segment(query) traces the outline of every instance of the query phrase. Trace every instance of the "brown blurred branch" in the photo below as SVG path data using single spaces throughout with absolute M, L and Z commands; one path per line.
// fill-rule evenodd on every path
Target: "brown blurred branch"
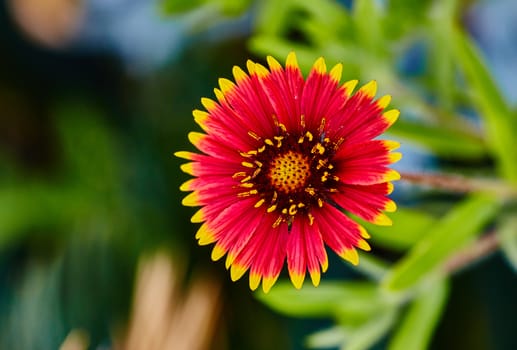
M 498 250 L 500 243 L 499 238 L 496 232 L 492 231 L 478 239 L 478 240 L 453 256 L 445 263 L 443 269 L 449 275 L 453 274 L 472 264 L 473 263 L 485 258 L 491 254 Z
M 465 193 L 479 191 L 491 192 L 503 198 L 508 198 L 517 197 L 517 188 L 513 187 L 508 184 L 497 180 L 469 178 L 458 175 L 430 173 L 421 173 L 401 172 L 401 180 L 403 180 L 417 185 L 426 186 L 458 193 Z

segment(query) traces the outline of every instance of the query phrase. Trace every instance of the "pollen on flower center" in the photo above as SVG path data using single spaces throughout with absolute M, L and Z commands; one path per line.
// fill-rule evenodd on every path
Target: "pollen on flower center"
M 310 175 L 309 160 L 307 156 L 297 152 L 287 151 L 287 152 L 279 155 L 271 161 L 268 176 L 273 186 L 279 191 L 286 193 L 291 193 L 303 187 L 306 183 Z
M 299 134 L 290 134 L 279 124 L 279 134 L 271 139 L 260 139 L 254 133 L 250 132 L 250 136 L 264 143 L 256 149 L 240 153 L 244 158 L 242 165 L 247 170 L 234 174 L 234 178 L 240 179 L 240 186 L 247 189 L 239 194 L 240 197 L 257 196 L 256 208 L 265 205 L 268 213 L 277 213 L 278 217 L 275 223 L 276 226 L 283 222 L 290 224 L 296 215 L 304 215 L 308 217 L 310 223 L 314 222 L 310 208 L 317 207 L 322 207 L 332 192 L 336 192 L 339 179 L 335 174 L 335 170 L 331 160 L 333 155 L 339 144 L 321 135 L 317 138 L 309 130 Z

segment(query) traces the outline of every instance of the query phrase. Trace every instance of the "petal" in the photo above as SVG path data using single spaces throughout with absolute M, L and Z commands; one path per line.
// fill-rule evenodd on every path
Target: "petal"
M 261 280 L 263 280 L 263 289 L 267 293 L 278 277 L 285 259 L 285 243 L 287 240 L 287 230 L 286 225 L 281 225 L 277 227 L 272 227 L 274 217 L 271 215 L 264 215 L 262 222 L 260 223 L 246 245 L 243 245 L 234 262 L 231 266 L 232 279 L 240 277 L 250 267 L 250 288 L 253 290 L 257 288 Z
M 357 254 L 353 246 L 357 246 L 362 239 L 365 231 L 361 226 L 349 218 L 339 210 L 330 205 L 325 205 L 324 207 L 313 211 L 315 219 L 314 221 L 318 226 L 322 235 L 324 242 L 341 257 L 349 261 L 356 266 L 358 262 Z
M 315 62 L 306 82 L 303 92 L 302 99 L 302 109 L 301 113 L 305 116 L 308 130 L 319 130 L 322 124 L 326 122 L 326 118 L 329 114 L 330 108 L 334 108 L 345 103 L 345 96 L 342 89 L 339 88 L 339 83 L 336 79 L 336 71 L 331 75 L 327 74 L 324 60 L 321 58 Z
M 287 244 L 287 264 L 290 278 L 295 288 L 299 289 L 302 287 L 307 267 L 306 252 L 306 246 L 304 230 L 304 219 L 296 219 L 293 221 Z
M 303 220 L 304 226 L 304 230 L 306 245 L 307 268 L 311 277 L 312 282 L 314 286 L 318 286 L 320 281 L 320 265 L 322 271 L 325 272 L 328 267 L 328 260 L 322 237 L 317 225 L 311 225 L 307 222 Z
M 379 140 L 374 140 L 353 144 L 345 143 L 337 153 L 333 160 L 336 170 L 335 175 L 338 176 L 341 182 L 349 184 L 358 184 L 365 185 L 398 180 L 401 176 L 394 170 L 387 167 L 400 159 L 400 153 L 390 153 L 391 150 L 398 147 L 398 143 L 393 141 Z
M 347 211 L 356 215 L 367 221 L 371 222 L 378 225 L 391 225 L 391 220 L 381 211 L 389 211 L 391 212 L 396 210 L 396 206 L 394 202 L 386 196 L 392 189 L 390 182 L 366 186 L 350 185 L 342 185 L 339 189 L 339 193 L 334 194 L 332 198 L 338 205 Z
M 273 113 L 279 124 L 283 124 L 288 129 L 293 131 L 298 131 L 300 127 L 300 99 L 304 84 L 303 77 L 300 70 L 291 57 L 290 65 L 284 70 L 276 60 L 269 55 L 267 59 L 271 71 L 268 75 L 261 77 L 260 81 L 263 89 L 273 108 Z

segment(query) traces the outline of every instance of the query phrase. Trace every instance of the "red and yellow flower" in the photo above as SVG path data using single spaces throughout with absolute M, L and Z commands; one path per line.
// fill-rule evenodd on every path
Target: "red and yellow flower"
M 357 79 L 340 84 L 342 65 L 338 64 L 328 72 L 323 58 L 316 60 L 307 78 L 303 78 L 294 53 L 289 53 L 284 69 L 273 57 L 267 57 L 268 67 L 247 61 L 247 73 L 237 66 L 233 68 L 234 81 L 219 79 L 219 88 L 214 89 L 216 100 L 205 98 L 201 100 L 205 110 L 193 110 L 194 119 L 205 133 L 191 132 L 188 139 L 202 153 L 176 152 L 176 156 L 192 161 L 181 166 L 182 170 L 195 177 L 182 184 L 181 190 L 192 192 L 183 199 L 183 205 L 201 207 L 190 220 L 194 223 L 202 223 L 196 235 L 200 245 L 215 243 L 211 258 L 216 261 L 226 255 L 226 267 L 230 269 L 232 280 L 238 280 L 248 269 L 250 289 L 256 289 L 261 282 L 266 293 L 275 283 L 286 260 L 291 282 L 300 289 L 308 270 L 313 285 L 319 285 L 321 271 L 327 271 L 328 261 L 325 245 L 354 265 L 359 263 L 356 249 L 371 250 L 366 240 L 369 236 L 363 227 L 347 215 L 351 214 L 378 225 L 390 225 L 391 221 L 384 213 L 396 210 L 396 204 L 387 197 L 393 190 L 392 182 L 401 176 L 388 166 L 400 159 L 401 153 L 391 152 L 399 146 L 398 142 L 376 139 L 398 119 L 399 110 L 384 110 L 392 99 L 387 95 L 375 100 L 376 82 L 372 80 L 354 93 Z

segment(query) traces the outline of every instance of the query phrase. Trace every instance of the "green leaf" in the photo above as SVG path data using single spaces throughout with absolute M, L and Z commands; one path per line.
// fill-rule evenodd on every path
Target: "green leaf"
M 438 98 L 438 104 L 442 108 L 450 111 L 453 110 L 453 98 L 455 86 L 454 82 L 455 74 L 451 43 L 448 39 L 451 35 L 457 9 L 457 1 L 442 1 L 433 3 L 432 11 L 429 12 L 430 25 L 429 30 L 433 47 L 430 51 L 432 72 L 431 78 L 434 84 L 434 90 Z
M 358 350 L 369 349 L 385 335 L 393 325 L 396 320 L 396 312 L 395 308 L 388 308 L 382 312 L 374 315 L 359 326 L 353 327 L 342 325 L 335 326 L 312 334 L 306 338 L 306 346 L 313 348 L 330 348 L 340 347 L 345 350 Z
M 455 58 L 466 78 L 472 91 L 472 102 L 478 110 L 486 125 L 487 138 L 494 156 L 497 161 L 499 170 L 502 176 L 512 183 L 517 184 L 517 144 L 516 129 L 517 119 L 504 100 L 478 50 L 469 38 L 461 30 L 457 29 L 451 37 L 453 45 Z
M 395 322 L 397 313 L 395 309 L 389 309 L 384 312 L 376 315 L 367 322 L 353 331 L 340 349 L 347 350 L 363 350 L 370 349 L 375 344 L 388 332 Z
M 56 114 L 58 127 L 62 144 L 63 153 L 71 174 L 72 178 L 80 181 L 82 185 L 92 190 L 104 193 L 112 189 L 119 187 L 122 176 L 122 172 L 119 166 L 121 162 L 116 140 L 117 133 L 113 132 L 105 125 L 101 111 L 82 101 L 63 103 L 56 108 Z
M 187 1 L 181 0 L 163 0 L 160 5 L 160 6 L 164 13 L 169 14 L 182 14 L 194 10 L 208 2 L 207 0 L 191 0 Z
M 0 189 L 0 247 L 10 243 L 14 240 L 21 238 L 35 228 L 41 229 L 43 227 L 54 227 L 65 222 L 69 213 L 73 206 L 70 205 L 70 198 L 65 191 L 35 184 L 23 184 Z
M 377 257 L 373 255 L 368 252 L 359 252 L 359 259 L 360 263 L 354 267 L 354 269 L 370 279 L 370 280 L 379 281 L 384 277 L 389 270 L 389 266 L 388 263 Z
M 389 345 L 388 350 L 423 350 L 427 349 L 434 329 L 439 320 L 447 300 L 449 289 L 445 280 L 439 280 L 433 284 L 430 288 L 425 288 L 413 301 L 406 313 L 400 325 L 396 331 Z
M 373 283 L 365 282 L 348 281 L 344 282 L 322 282 L 318 287 L 314 287 L 306 283 L 302 289 L 298 290 L 294 288 L 290 282 L 283 281 L 274 286 L 272 290 L 267 294 L 259 291 L 256 295 L 259 300 L 278 312 L 291 316 L 300 317 L 321 317 L 338 316 L 351 319 L 355 317 L 363 319 L 365 315 L 369 315 L 382 308 L 383 304 L 379 297 L 378 289 Z
M 316 332 L 308 336 L 305 343 L 307 347 L 312 348 L 334 348 L 339 346 L 344 343 L 347 338 L 349 332 L 343 327 L 339 326 L 335 326 L 333 327 Z
M 448 129 L 442 125 L 430 125 L 400 120 L 389 130 L 390 134 L 415 142 L 427 148 L 439 156 L 446 158 L 452 158 L 456 157 L 461 158 L 477 159 L 485 157 L 487 154 L 486 146 L 482 140 L 468 133 L 458 130 Z
M 379 226 L 366 222 L 361 221 L 362 224 L 372 236 L 372 240 L 375 245 L 380 245 L 395 250 L 402 251 L 411 247 L 423 237 L 426 235 L 427 231 L 437 219 L 426 212 L 415 209 L 403 208 L 399 208 L 397 211 L 389 215 L 393 222 L 393 226 Z
M 241 14 L 246 11 L 249 7 L 250 3 L 251 0 L 218 0 L 219 5 L 221 8 L 222 13 L 229 16 L 237 16 Z
M 356 40 L 361 43 L 361 46 L 372 54 L 379 54 L 379 50 L 385 46 L 381 44 L 383 41 L 383 32 L 381 29 L 381 10 L 376 1 L 372 0 L 363 0 L 353 2 L 353 18 L 357 35 Z
M 419 242 L 399 261 L 395 264 L 392 270 L 386 277 L 382 284 L 385 289 L 392 292 L 403 292 L 415 287 L 419 283 L 435 273 L 445 261 L 449 257 L 474 237 L 481 232 L 484 227 L 497 214 L 500 204 L 497 199 L 487 194 L 473 194 L 448 212 L 443 219 L 437 222 Z
M 502 218 L 498 226 L 497 232 L 499 237 L 502 251 L 507 260 L 517 273 L 517 217 L 515 214 L 512 216 L 507 216 Z

